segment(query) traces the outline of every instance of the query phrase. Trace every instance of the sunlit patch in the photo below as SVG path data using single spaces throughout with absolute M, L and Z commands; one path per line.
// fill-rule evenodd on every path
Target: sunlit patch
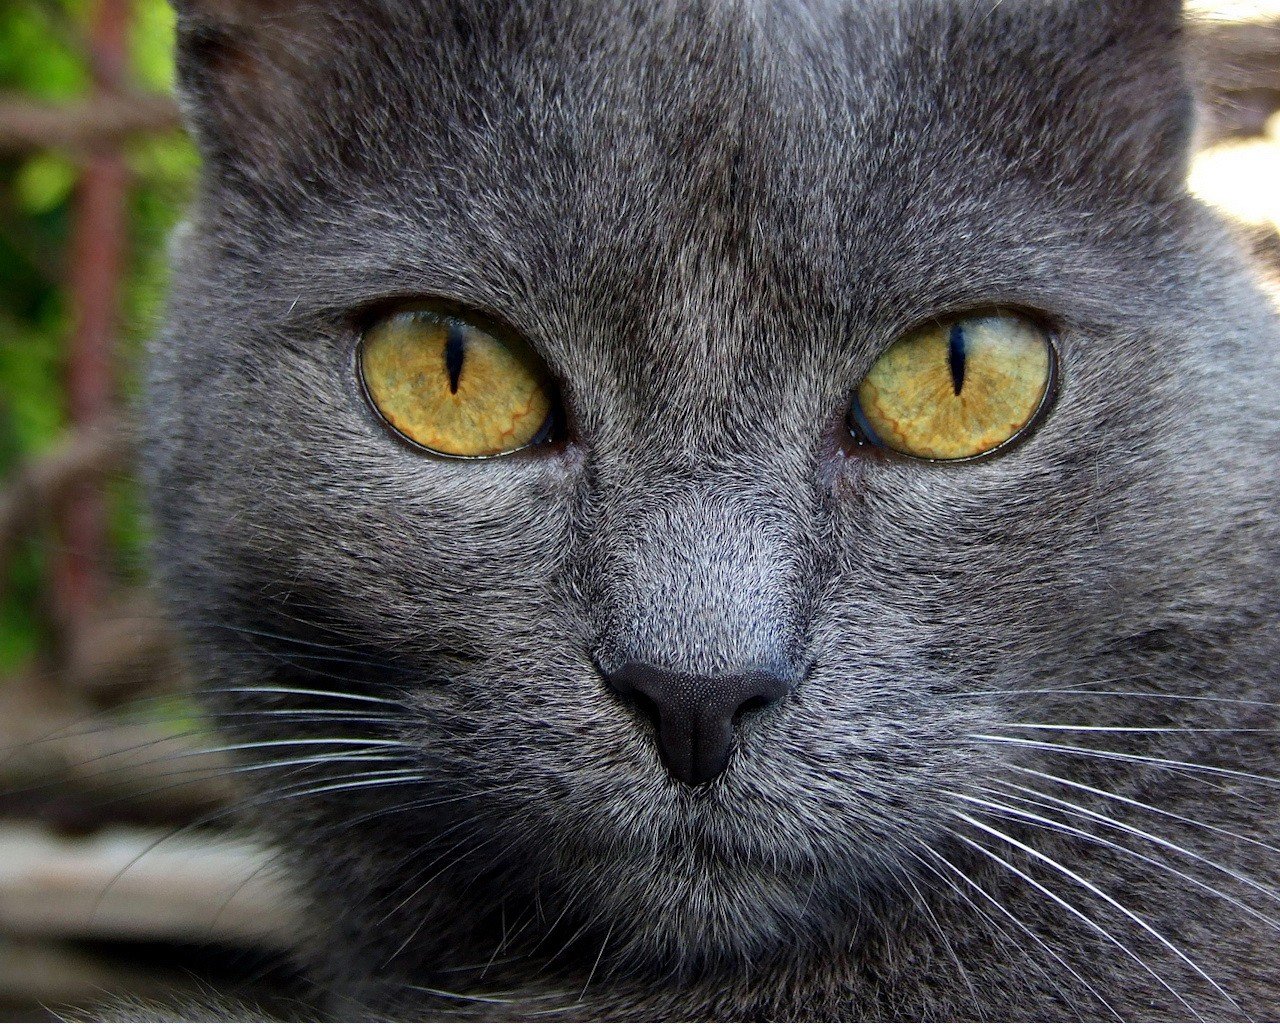
M 1185 7 L 1187 13 L 1191 16 L 1231 21 L 1259 20 L 1280 15 L 1280 0 L 1187 0 Z
M 552 412 L 551 391 L 543 364 L 528 346 L 515 339 L 503 339 L 462 319 L 428 310 L 418 309 L 397 312 L 375 323 L 363 336 L 359 355 L 361 375 L 370 400 L 385 421 L 407 439 L 434 452 L 455 457 L 476 458 L 506 454 L 528 446 L 545 434 Z
M 1256 226 L 1268 226 L 1280 232 L 1280 152 L 1280 114 L 1275 114 L 1268 123 L 1267 133 L 1263 138 L 1223 143 L 1202 152 L 1195 158 L 1188 182 L 1191 191 L 1205 202 L 1237 220 Z
M 857 392 L 852 413 L 855 427 L 870 441 L 912 457 L 937 460 L 961 460 L 985 454 L 1005 444 L 1028 428 L 1045 404 L 1053 376 L 1053 348 L 1044 330 L 1024 317 L 996 312 L 990 315 L 960 318 L 935 324 L 900 339 L 877 360 Z

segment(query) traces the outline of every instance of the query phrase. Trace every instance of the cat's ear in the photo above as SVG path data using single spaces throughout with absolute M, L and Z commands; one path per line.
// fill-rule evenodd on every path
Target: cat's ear
M 252 174 L 280 172 L 297 157 L 299 148 L 313 141 L 325 110 L 315 97 L 330 95 L 342 55 L 344 27 L 362 15 L 360 0 L 347 4 L 314 0 L 173 0 L 177 13 L 177 68 L 186 121 L 206 159 L 223 169 L 237 169 Z
M 1076 112 L 1086 124 L 1092 122 L 1099 148 L 1096 159 L 1109 162 L 1122 174 L 1162 192 L 1182 189 L 1192 151 L 1196 124 L 1196 104 L 1187 54 L 1182 0 L 1094 0 L 1080 4 L 1085 36 L 1078 60 L 1084 64 L 1072 72 L 1089 84 L 1078 98 L 1080 104 Z

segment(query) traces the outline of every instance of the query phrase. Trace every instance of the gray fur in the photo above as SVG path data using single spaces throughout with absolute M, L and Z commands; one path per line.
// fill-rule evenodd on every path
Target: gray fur
M 702 2 L 411 0 L 186 0 L 178 5 L 186 108 L 207 159 L 201 195 L 176 249 L 176 295 L 150 378 L 149 470 L 164 587 L 227 731 L 245 739 L 379 735 L 408 743 L 421 782 L 288 797 L 277 793 L 354 770 L 254 772 L 262 830 L 281 846 L 313 909 L 314 933 L 299 939 L 326 1014 L 617 1019 L 1054 1019 L 1278 1016 L 1276 942 L 1280 864 L 1278 836 L 1275 786 L 1243 777 L 1026 749 L 978 737 L 1015 736 L 1270 775 L 1276 767 L 1277 631 L 1277 320 L 1221 226 L 1182 191 L 1191 117 L 1172 0 L 706 0 Z M 443 298 L 497 315 L 533 341 L 560 381 L 571 420 L 564 443 L 484 463 L 433 460 L 390 439 L 360 399 L 352 368 L 360 310 L 417 295 Z M 952 467 L 907 461 L 852 446 L 843 420 L 853 388 L 888 343 L 927 316 L 996 304 L 1035 310 L 1057 328 L 1064 376 L 1055 409 L 1029 441 L 996 458 Z M 713 674 L 762 663 L 815 666 L 795 694 L 743 721 L 728 772 L 705 791 L 678 786 L 660 767 L 651 727 L 604 688 L 596 668 L 633 658 Z M 1051 805 L 1025 808 L 1110 841 L 1113 847 L 988 815 L 975 803 L 1005 783 L 1030 785 L 1228 866 L 1233 874 Z M 306 706 L 388 712 L 393 722 L 308 725 L 266 711 Z M 1151 928 L 1045 863 L 956 818 L 957 811 L 1004 830 L 1105 892 Z M 264 685 L 374 695 L 391 705 L 222 691 Z M 1047 733 L 1009 728 L 1015 722 L 1178 728 L 1154 733 Z M 1022 773 L 1028 767 L 1160 807 L 1165 816 Z M 1096 923 L 1096 929 L 965 841 L 982 843 Z M 930 862 L 928 848 L 945 856 L 1008 912 Z

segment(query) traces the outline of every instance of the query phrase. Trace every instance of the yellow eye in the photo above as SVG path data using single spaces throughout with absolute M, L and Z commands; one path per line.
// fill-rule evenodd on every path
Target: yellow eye
M 1055 373 L 1055 351 L 1046 331 L 1021 316 L 998 313 L 961 318 L 928 327 L 896 341 L 876 362 L 858 390 L 852 409 L 853 424 L 869 441 L 909 456 L 932 460 L 962 460 L 989 453 L 1021 435 L 1047 406 Z
M 368 397 L 382 418 L 403 437 L 435 453 L 460 458 L 482 458 L 511 453 L 545 439 L 550 429 L 553 412 L 552 389 L 544 366 L 528 346 L 514 339 L 501 339 L 473 324 L 449 315 L 418 309 L 397 312 L 376 322 L 363 336 L 358 355 L 361 376 Z

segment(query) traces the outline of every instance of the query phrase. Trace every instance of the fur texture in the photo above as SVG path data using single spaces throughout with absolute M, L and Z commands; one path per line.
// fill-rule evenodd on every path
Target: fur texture
M 1221 227 L 1182 190 L 1191 124 L 1177 6 L 1168 0 L 707 0 L 699 2 L 412 0 L 186 0 L 178 5 L 186 111 L 207 159 L 200 198 L 176 246 L 177 291 L 150 377 L 149 470 L 164 585 L 224 729 L 247 743 L 329 738 L 334 746 L 248 748 L 263 762 L 377 737 L 387 764 L 332 760 L 253 771 L 261 829 L 281 847 L 312 911 L 313 933 L 300 939 L 324 1014 L 617 1019 L 1018 1019 L 1275 1017 L 1280 1011 L 1276 755 L 1278 322 Z M 560 381 L 569 430 L 560 444 L 485 463 L 433 460 L 390 439 L 361 400 L 352 365 L 361 317 L 391 300 L 427 296 L 486 311 L 530 338 Z M 1055 409 L 1034 436 L 1005 455 L 961 466 L 915 463 L 851 445 L 845 419 L 851 392 L 886 345 L 927 317 L 993 305 L 1031 310 L 1055 328 L 1063 373 Z M 597 670 L 632 659 L 709 674 L 765 663 L 813 667 L 795 694 L 742 720 L 728 772 L 703 790 L 677 785 L 660 767 L 651 726 L 604 687 Z M 406 774 L 361 786 L 358 769 Z

